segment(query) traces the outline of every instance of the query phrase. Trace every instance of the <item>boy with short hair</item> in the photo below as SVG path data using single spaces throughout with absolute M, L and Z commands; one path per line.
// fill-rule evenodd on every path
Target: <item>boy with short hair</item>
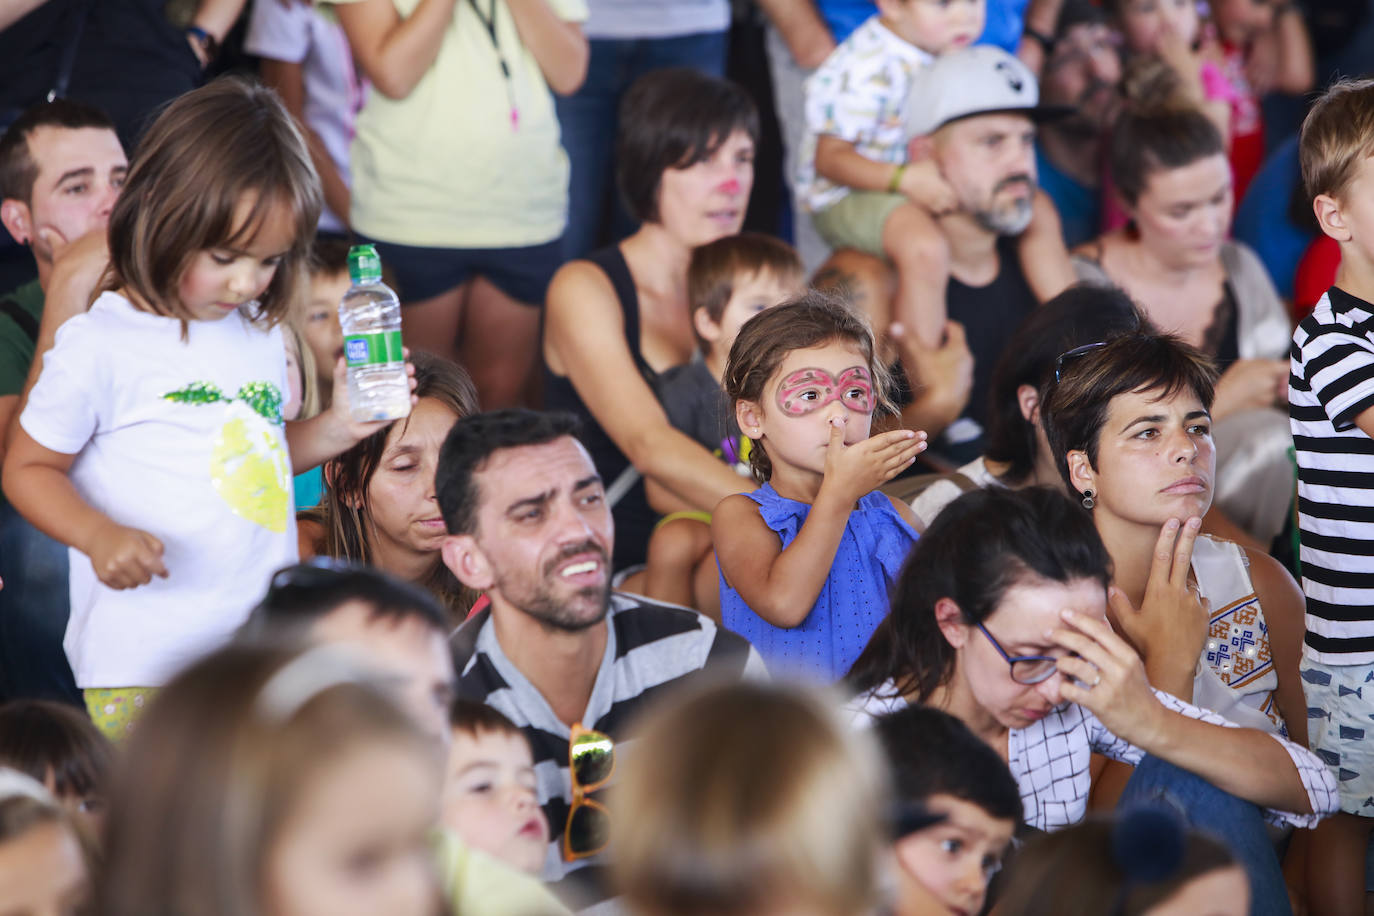
M 301 336 L 313 354 L 322 405 L 328 405 L 332 397 L 333 374 L 338 359 L 342 354 L 342 334 L 339 316 L 339 303 L 351 285 L 348 269 L 349 243 L 320 235 L 312 244 L 308 264 L 310 276 L 307 307 L 300 326 Z
M 748 475 L 747 452 L 742 450 L 743 438 L 720 386 L 729 352 L 741 326 L 754 315 L 800 293 L 806 286 L 801 258 L 792 247 L 773 237 L 754 232 L 726 237 L 694 250 L 688 271 L 689 306 L 700 357 L 664 373 L 658 383 L 659 398 L 671 424 Z M 650 539 L 646 591 L 648 597 L 693 607 L 719 619 L 718 579 L 709 528 L 709 513 L 683 511 L 671 493 L 646 480 L 646 489 L 653 508 L 667 514 Z
M 1374 818 L 1374 638 L 1374 490 L 1368 482 L 1374 475 L 1374 267 L 1374 80 L 1336 82 L 1311 108 L 1302 127 L 1299 156 L 1303 179 L 1321 230 L 1339 244 L 1341 260 L 1335 283 L 1293 333 L 1289 394 L 1291 427 L 1297 456 L 1301 573 L 1306 602 L 1306 632 L 1301 672 L 1308 709 L 1309 744 L 1338 774 L 1342 812 L 1320 824 L 1313 833 L 1308 872 L 1310 906 L 1315 913 L 1363 913 L 1365 852 Z
M 943 916 L 949 912 L 976 913 L 982 910 L 989 883 L 1000 867 L 1024 812 L 1018 788 L 1008 768 L 996 752 L 955 717 L 931 707 L 911 706 L 875 721 L 874 731 L 889 761 L 896 804 L 892 820 L 895 857 L 899 867 L 895 916 Z
M 452 740 L 442 799 L 442 823 L 470 847 L 486 853 L 521 871 L 538 877 L 541 871 L 549 844 L 549 827 L 537 799 L 531 747 L 522 730 L 494 708 L 461 698 L 452 704 L 450 719 Z

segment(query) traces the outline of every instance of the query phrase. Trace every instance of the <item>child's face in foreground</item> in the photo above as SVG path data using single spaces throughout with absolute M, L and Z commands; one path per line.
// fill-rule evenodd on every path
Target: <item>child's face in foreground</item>
M 711 358 L 723 366 L 741 327 L 756 314 L 781 303 L 802 291 L 803 285 L 797 278 L 777 276 L 770 272 L 762 271 L 756 273 L 738 276 L 732 283 L 733 291 L 721 314 L 719 322 L 713 321 L 703 308 L 694 313 L 698 331 L 709 344 Z
M 214 321 L 223 319 L 246 303 L 255 300 L 267 290 L 281 262 L 289 252 L 295 240 L 295 219 L 285 206 L 278 205 L 269 210 L 251 238 L 227 242 L 197 252 L 179 281 L 178 294 L 186 314 L 191 320 Z M 253 200 L 245 197 L 236 208 L 233 224 L 241 227 L 250 216 Z
M 314 273 L 310 279 L 310 297 L 302 334 L 314 357 L 318 379 L 326 392 L 332 388 L 333 370 L 342 352 L 342 334 L 338 312 L 340 301 L 351 285 L 346 271 L 336 273 Z
M 439 771 L 432 757 L 416 744 L 393 741 L 356 742 L 339 755 L 319 763 L 320 769 L 291 802 L 291 810 L 270 848 L 263 882 L 264 912 L 280 916 L 365 916 L 382 913 L 400 916 L 434 916 L 439 895 L 428 838 L 438 819 Z
M 40 822 L 0 844 L 0 912 L 22 914 L 70 913 L 87 903 L 89 894 L 86 866 L 78 840 L 65 825 L 55 822 Z
M 887 0 L 879 4 L 884 23 L 901 39 L 931 54 L 940 55 L 971 45 L 982 33 L 985 21 L 985 0 Z
M 462 729 L 454 729 L 443 801 L 444 825 L 455 831 L 468 845 L 486 852 L 516 868 L 534 874 L 540 872 L 549 841 L 547 821 L 537 803 L 535 775 L 529 745 L 521 734 L 485 731 L 474 734 Z
M 775 471 L 786 468 L 823 475 L 832 421 L 843 424 L 845 445 L 852 445 L 869 437 L 875 404 L 872 374 L 869 363 L 857 344 L 846 340 L 836 340 L 814 347 L 790 351 L 766 385 L 762 403 L 740 402 L 738 412 L 741 429 L 752 438 L 762 438 Z M 751 428 L 759 431 L 761 436 L 750 432 Z
M 926 806 L 933 813 L 946 815 L 946 820 L 899 839 L 894 848 L 901 872 L 901 893 L 898 908 L 901 916 L 971 916 L 981 911 L 988 883 L 999 867 L 1013 835 L 1014 823 L 1010 820 L 995 818 L 976 804 L 947 794 L 938 794 L 926 799 Z

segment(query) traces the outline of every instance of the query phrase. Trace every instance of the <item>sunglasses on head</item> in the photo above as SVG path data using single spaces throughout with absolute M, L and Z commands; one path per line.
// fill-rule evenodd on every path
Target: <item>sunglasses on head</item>
M 1054 378 L 1056 385 L 1061 381 L 1065 365 L 1090 353 L 1106 346 L 1106 341 L 1088 344 L 1070 349 L 1056 358 L 1055 365 Z
M 609 839 L 609 812 L 601 803 L 586 796 L 605 786 L 613 774 L 615 765 L 615 752 L 613 740 L 603 733 L 583 728 L 579 722 L 572 726 L 569 743 L 569 767 L 573 798 L 563 835 L 563 858 L 568 862 L 595 855 L 605 848 Z

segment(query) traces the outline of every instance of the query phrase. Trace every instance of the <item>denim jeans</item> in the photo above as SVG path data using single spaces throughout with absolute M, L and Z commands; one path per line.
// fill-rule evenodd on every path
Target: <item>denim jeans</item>
M 0 700 L 27 698 L 53 699 L 83 707 L 81 692 L 77 689 L 62 643 L 69 616 L 68 548 L 38 531 L 9 504 L 0 499 L 0 577 L 5 585 L 0 590 Z
M 1224 792 L 1202 778 L 1148 754 L 1136 768 L 1119 801 L 1118 807 L 1160 806 L 1168 808 L 1191 827 L 1210 834 L 1227 845 L 1246 871 L 1251 881 L 1251 916 L 1291 916 L 1292 912 L 1278 859 L 1259 808 L 1254 804 Z
M 618 241 L 636 230 L 636 221 L 626 212 L 616 189 L 613 155 L 620 101 L 629 86 L 648 71 L 670 67 L 690 67 L 715 76 L 724 76 L 727 47 L 727 32 L 713 32 L 658 39 L 591 40 L 587 76 L 581 88 L 573 95 L 555 98 L 563 144 L 571 162 L 568 221 L 564 239 L 564 256 L 569 259 L 580 258 L 600 246 L 602 226 L 609 219 L 610 241 Z

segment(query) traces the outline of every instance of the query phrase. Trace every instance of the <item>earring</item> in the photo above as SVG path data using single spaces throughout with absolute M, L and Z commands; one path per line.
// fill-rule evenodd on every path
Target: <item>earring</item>
M 1092 489 L 1083 490 L 1082 497 L 1082 504 L 1085 509 L 1090 510 L 1094 509 L 1095 503 L 1094 496 L 1096 495 Z

